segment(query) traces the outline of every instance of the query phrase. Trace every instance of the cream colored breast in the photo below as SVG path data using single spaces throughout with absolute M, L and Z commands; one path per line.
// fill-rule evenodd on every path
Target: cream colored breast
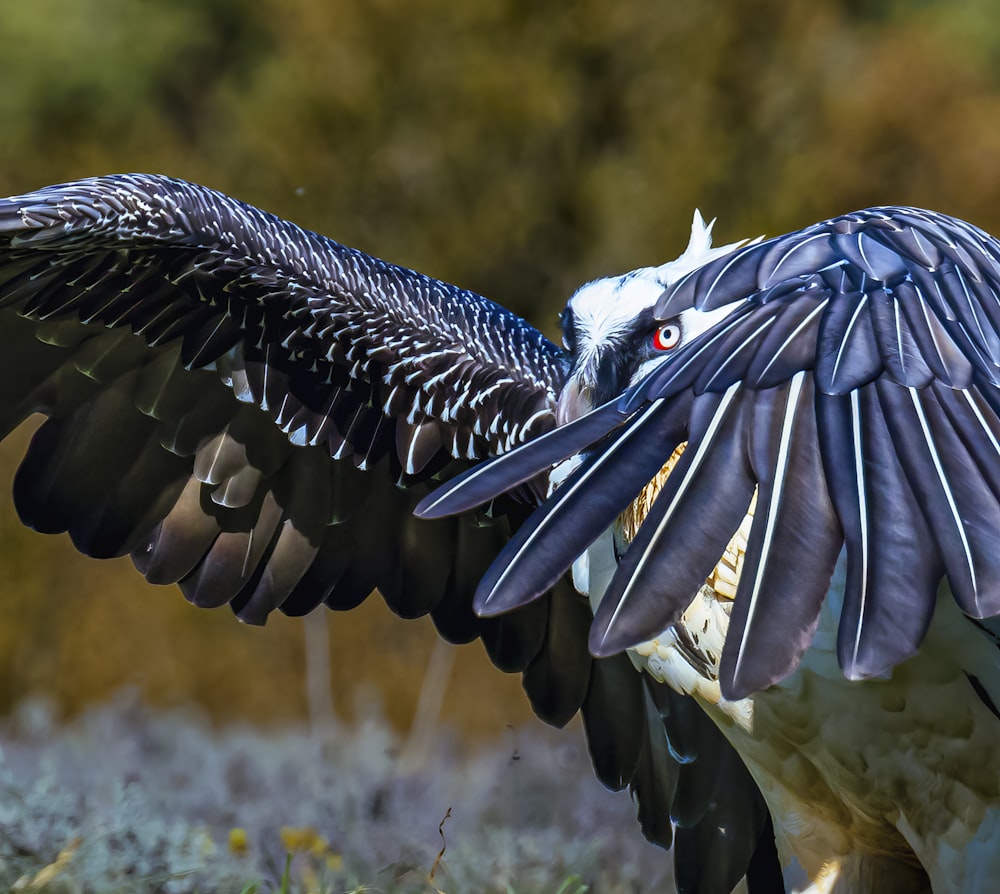
M 630 650 L 634 663 L 660 681 L 683 693 L 695 696 L 717 713 L 716 722 L 735 725 L 748 730 L 753 724 L 753 702 L 748 699 L 732 702 L 723 699 L 718 682 L 720 661 L 729 625 L 729 619 L 742 567 L 756 502 L 756 493 L 744 518 L 706 582 L 694 596 L 678 623 L 665 630 L 658 636 Z M 661 469 L 619 518 L 615 532 L 619 553 L 631 543 L 687 445 L 680 444 Z

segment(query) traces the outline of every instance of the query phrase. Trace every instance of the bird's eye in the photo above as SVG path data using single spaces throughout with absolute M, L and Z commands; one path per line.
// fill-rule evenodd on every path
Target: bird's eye
M 663 324 L 654 333 L 652 337 L 652 345 L 655 350 L 660 351 L 665 351 L 675 348 L 680 342 L 682 334 L 680 324 L 673 322 Z

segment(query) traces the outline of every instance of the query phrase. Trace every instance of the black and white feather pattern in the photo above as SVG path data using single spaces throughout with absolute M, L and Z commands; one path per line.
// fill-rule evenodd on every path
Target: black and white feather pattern
M 180 339 L 182 364 L 189 369 L 216 365 L 241 401 L 256 404 L 273 416 L 294 444 L 327 444 L 335 456 L 352 455 L 359 466 L 375 461 L 390 441 L 374 420 L 381 414 L 401 420 L 396 435 L 406 473 L 420 473 L 439 450 L 468 460 L 499 453 L 551 426 L 553 401 L 564 376 L 564 353 L 517 316 L 479 296 L 351 249 L 203 187 L 162 177 L 129 175 L 88 180 L 47 189 L 0 205 L 0 232 L 9 234 L 9 261 L 4 303 L 41 322 L 73 315 L 85 322 L 128 327 L 153 347 Z
M 5 368 L 0 405 L 0 433 L 6 434 L 34 411 L 50 417 L 38 431 L 15 481 L 16 504 L 25 522 L 42 531 L 68 531 L 80 550 L 99 557 L 129 553 L 149 581 L 179 584 L 196 605 L 230 604 L 241 619 L 260 624 L 274 608 L 298 614 L 320 603 L 349 608 L 378 586 L 398 613 L 409 616 L 431 612 L 452 638 L 471 639 L 482 629 L 466 606 L 451 608 L 451 588 L 474 580 L 515 521 L 498 505 L 493 520 L 460 535 L 454 525 L 427 525 L 409 516 L 426 480 L 454 460 L 489 456 L 554 424 L 554 398 L 564 375 L 564 353 L 525 322 L 484 298 L 352 250 L 203 187 L 157 176 L 131 175 L 86 180 L 0 201 L 0 309 Z M 441 564 L 427 545 L 436 543 L 451 557 Z
M 567 355 L 521 319 L 477 295 L 371 257 L 203 187 L 159 176 L 125 175 L 79 181 L 0 201 L 0 438 L 35 412 L 45 415 L 14 481 L 15 504 L 24 522 L 44 533 L 67 532 L 81 551 L 99 557 L 128 554 L 152 583 L 176 583 L 196 606 L 228 605 L 244 621 L 261 624 L 274 609 L 298 616 L 322 604 L 340 610 L 353 608 L 377 587 L 392 610 L 406 618 L 429 614 L 443 636 L 456 643 L 481 638 L 492 661 L 504 671 L 522 673 L 527 695 L 540 718 L 560 726 L 582 712 L 596 771 L 605 784 L 634 791 L 644 834 L 666 847 L 673 839 L 672 816 L 683 821 L 677 873 L 700 881 L 697 891 L 726 893 L 744 873 L 760 842 L 770 861 L 763 875 L 775 872 L 766 808 L 743 766 L 707 720 L 701 717 L 702 736 L 679 761 L 667 746 L 685 700 L 637 674 L 625 655 L 595 660 L 586 649 L 592 610 L 558 573 L 542 597 L 499 618 L 480 618 L 472 610 L 472 596 L 489 566 L 524 520 L 537 489 L 532 474 L 519 482 L 517 499 L 496 498 L 486 510 L 431 522 L 413 517 L 413 508 L 437 480 L 554 428 L 556 399 L 570 369 Z M 716 794 L 720 786 L 739 797 L 723 804 Z M 605 423 L 589 424 L 592 440 Z
M 557 430 L 529 447 L 533 454 L 567 456 L 590 447 L 590 457 L 577 476 L 620 449 L 636 450 L 629 436 L 639 418 L 653 430 L 648 413 L 673 413 L 687 399 L 682 432 L 659 442 L 664 461 L 680 441 L 689 445 L 624 558 L 595 619 L 590 648 L 604 656 L 657 635 L 677 619 L 739 525 L 755 487 L 758 502 L 721 666 L 723 694 L 734 699 L 779 680 L 793 670 L 808 644 L 842 547 L 847 552 L 847 581 L 837 651 L 844 673 L 853 679 L 882 675 L 920 648 L 943 578 L 963 611 L 976 619 L 1000 614 L 1000 242 L 972 225 L 934 212 L 888 206 L 849 214 L 789 235 L 751 245 L 703 266 L 666 289 L 655 310 L 662 321 L 688 310 L 730 309 L 725 318 L 671 356 L 614 404 L 595 411 L 605 424 L 597 432 L 586 416 L 576 423 L 586 438 Z M 477 500 L 535 472 L 516 450 L 477 472 Z M 521 605 L 537 592 L 536 558 L 525 552 L 505 568 L 504 606 Z M 606 522 L 631 499 L 614 477 L 590 477 L 595 511 Z M 562 557 L 581 552 L 595 526 L 578 516 L 563 534 Z M 461 482 L 432 498 L 435 513 L 465 503 Z

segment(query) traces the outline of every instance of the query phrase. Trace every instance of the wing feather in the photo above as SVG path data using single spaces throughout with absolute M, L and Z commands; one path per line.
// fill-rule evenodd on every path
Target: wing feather
M 0 201 L 0 425 L 5 435 L 36 410 L 46 414 L 17 476 L 15 496 L 24 521 L 42 530 L 68 530 L 79 548 L 94 555 L 129 554 L 149 581 L 178 584 L 196 605 L 229 605 L 241 619 L 261 624 L 275 607 L 298 616 L 324 603 L 335 610 L 353 608 L 378 586 L 391 609 L 407 618 L 429 613 L 445 638 L 463 642 L 480 636 L 492 660 L 505 671 L 522 672 L 532 706 L 550 723 L 565 724 L 585 703 L 592 750 L 602 775 L 618 784 L 632 783 L 642 748 L 647 769 L 669 760 L 665 741 L 645 741 L 634 731 L 648 727 L 641 679 L 631 669 L 594 673 L 585 642 L 590 610 L 564 583 L 532 604 L 498 619 L 480 619 L 471 611 L 472 592 L 491 561 L 528 514 L 523 503 L 540 485 L 522 478 L 514 501 L 502 496 L 464 518 L 423 521 L 410 516 L 432 479 L 456 474 L 468 464 L 553 429 L 555 400 L 567 373 L 566 355 L 528 324 L 484 298 L 342 246 L 205 188 L 162 177 L 130 175 L 67 184 Z M 663 772 L 648 772 L 635 783 L 649 837 L 669 844 L 668 815 L 651 816 L 665 803 Z M 626 717 L 629 724 L 611 732 L 607 724 Z
M 693 403 L 688 444 L 621 561 L 595 615 L 590 644 L 594 655 L 613 654 L 625 648 L 653 638 L 677 620 L 714 568 L 745 515 L 755 487 L 746 457 L 742 431 L 743 403 L 738 385 L 721 395 L 700 395 Z
M 921 356 L 936 378 L 953 387 L 964 388 L 970 384 L 973 374 L 973 365 L 945 328 L 944 321 L 940 318 L 923 292 L 904 281 L 896 285 L 896 293 L 900 301 L 900 305 Z
M 588 692 L 592 658 L 587 649 L 587 638 L 592 615 L 589 605 L 564 579 L 554 587 L 547 620 L 545 646 L 524 670 L 524 687 L 536 714 L 550 724 L 561 727 L 570 721 L 580 709 Z
M 871 294 L 870 307 L 873 325 L 882 359 L 891 377 L 903 385 L 921 388 L 929 384 L 934 378 L 934 372 L 924 358 L 911 329 L 910 322 L 903 312 L 901 305 L 906 296 L 891 294 L 884 289 L 874 289 Z
M 688 311 L 728 309 L 728 313 L 621 395 L 619 410 L 632 419 L 655 401 L 702 391 L 688 413 L 689 444 L 631 545 L 595 619 L 590 646 L 602 656 L 656 634 L 676 618 L 718 559 L 756 486 L 761 504 L 743 567 L 725 662 L 724 692 L 733 696 L 767 684 L 794 670 L 842 546 L 846 557 L 844 573 L 833 576 L 833 596 L 843 600 L 838 651 L 844 670 L 850 678 L 885 674 L 920 647 L 944 576 L 962 609 L 976 618 L 1000 613 L 996 548 L 1000 518 L 1000 242 L 970 224 L 920 209 L 889 207 L 856 212 L 777 239 L 753 244 L 704 265 L 666 288 L 654 311 L 660 321 Z M 711 435 L 694 423 L 708 393 L 739 394 L 740 412 L 721 418 Z M 580 427 L 594 423 L 591 457 L 616 450 L 616 433 L 601 441 L 598 420 L 583 418 Z M 522 481 L 536 471 L 517 449 L 497 462 L 497 468 L 516 467 Z M 584 546 L 563 522 L 566 554 Z M 796 383 L 796 401 L 777 399 Z M 789 547 L 805 540 L 818 545 L 813 551 Z M 477 485 L 488 493 L 490 470 Z M 460 499 L 461 485 L 448 498 Z
M 953 594 L 964 611 L 977 619 L 1000 613 L 1000 588 L 997 583 L 1000 560 L 996 547 L 996 535 L 1000 528 L 1000 506 L 995 495 L 1000 464 L 991 464 L 985 476 L 955 431 L 951 420 L 932 389 L 903 389 L 892 383 L 879 384 L 879 396 L 886 411 L 888 424 L 895 429 L 902 425 L 914 433 L 912 438 L 893 438 L 893 443 L 919 505 L 923 508 L 931 534 L 943 559 Z M 950 388 L 944 397 L 948 402 L 961 400 L 961 393 Z
M 720 666 L 720 680 L 724 696 L 733 700 L 783 679 L 796 665 L 810 643 L 830 582 L 843 538 L 826 486 L 819 452 L 812 385 L 803 370 L 784 386 L 758 393 L 749 412 L 751 418 L 749 457 L 758 484 L 756 508 L 744 559 L 745 571 L 740 578 Z
M 596 453 L 584 462 L 528 520 L 502 550 L 481 582 L 474 601 L 474 609 L 481 615 L 494 615 L 531 601 L 546 592 L 569 568 L 581 552 L 580 545 L 588 546 L 606 530 L 663 465 L 663 452 L 667 444 L 677 445 L 684 437 L 683 416 L 674 402 L 653 402 L 624 426 L 611 447 Z
M 591 664 L 591 676 L 582 708 L 582 716 L 591 750 L 591 756 L 598 777 L 605 786 L 616 791 L 625 788 L 633 778 L 639 763 L 646 726 L 644 688 L 631 685 L 636 676 L 635 668 L 623 653 L 602 659 L 594 659 Z

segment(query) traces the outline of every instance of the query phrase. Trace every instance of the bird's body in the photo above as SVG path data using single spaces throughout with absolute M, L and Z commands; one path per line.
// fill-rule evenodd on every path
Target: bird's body
M 845 681 L 836 660 L 836 609 L 824 609 L 812 646 L 793 676 L 753 697 L 751 727 L 726 730 L 759 785 L 775 818 L 779 852 L 786 861 L 793 857 L 818 891 L 891 892 L 973 892 L 989 890 L 1000 868 L 995 836 L 1000 807 L 1000 762 L 995 744 L 1000 722 L 975 693 L 963 668 L 972 657 L 993 662 L 991 683 L 1000 682 L 993 643 L 976 641 L 982 635 L 950 605 L 933 624 L 921 653 L 898 667 L 889 680 Z
M 1000 682 L 996 645 L 943 597 L 923 649 L 885 680 L 845 681 L 837 659 L 838 592 L 835 586 L 823 610 L 811 644 L 796 671 L 770 688 L 731 702 L 721 696 L 716 674 L 729 615 L 725 600 L 706 585 L 675 629 L 662 639 L 643 644 L 636 650 L 643 671 L 696 699 L 745 761 L 774 818 L 777 849 L 790 879 L 810 880 L 809 892 L 899 893 L 988 891 L 1000 871 L 1000 849 L 996 845 L 996 824 L 1000 814 L 1000 753 L 996 745 L 1000 722 L 969 682 L 970 667 L 977 667 L 995 693 Z M 983 851 L 974 861 L 969 857 L 976 848 Z M 935 867 L 930 880 L 922 867 Z
M 261 624 L 273 609 L 301 615 L 318 605 L 351 609 L 376 586 L 397 614 L 430 614 L 444 637 L 457 642 L 479 637 L 499 668 L 520 673 L 536 713 L 559 726 L 582 712 L 596 773 L 610 787 L 632 787 L 646 837 L 674 848 L 681 891 L 726 894 L 745 872 L 753 893 L 781 888 L 775 853 L 815 892 L 987 892 L 1000 872 L 1000 652 L 988 626 L 1000 603 L 1000 245 L 963 221 L 909 208 L 870 209 L 773 240 L 712 248 L 709 228 L 696 215 L 690 247 L 677 261 L 589 284 L 572 296 L 563 315 L 564 349 L 485 298 L 362 254 L 202 187 L 146 174 L 79 181 L 0 201 L 0 436 L 35 411 L 46 414 L 14 483 L 22 520 L 43 532 L 67 531 L 80 550 L 98 557 L 128 554 L 149 581 L 178 584 L 195 605 L 229 605 L 242 620 Z

